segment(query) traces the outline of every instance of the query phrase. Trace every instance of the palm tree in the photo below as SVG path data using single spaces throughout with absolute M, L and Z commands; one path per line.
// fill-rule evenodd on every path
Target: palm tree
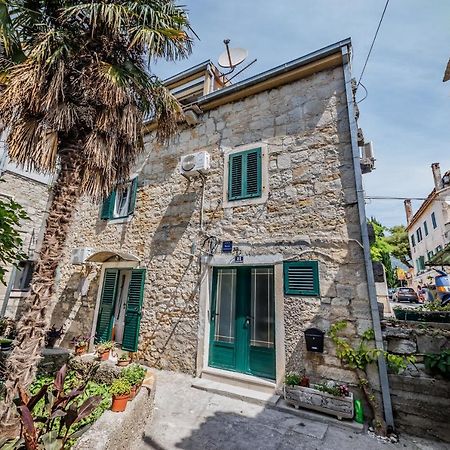
M 19 385 L 26 387 L 33 380 L 52 311 L 55 272 L 61 258 L 72 216 L 78 199 L 85 194 L 96 200 L 106 197 L 116 184 L 128 179 L 130 169 L 143 146 L 142 131 L 144 117 L 152 116 L 158 122 L 157 139 L 165 142 L 173 133 L 182 110 L 180 106 L 150 70 L 150 62 L 160 58 L 175 60 L 190 55 L 192 41 L 186 11 L 171 0 L 117 0 L 80 2 L 75 0 L 0 0 L 0 122 L 8 131 L 7 145 L 9 158 L 25 168 L 45 173 L 56 173 L 46 227 L 25 313 L 20 320 L 18 338 L 7 363 L 6 399 L 1 408 L 2 423 L 11 418 L 11 404 Z

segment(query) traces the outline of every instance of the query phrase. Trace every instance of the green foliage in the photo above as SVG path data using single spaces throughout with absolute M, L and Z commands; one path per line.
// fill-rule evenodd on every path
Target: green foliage
M 299 374 L 294 372 L 290 372 L 285 375 L 285 379 L 284 381 L 285 385 L 290 386 L 296 386 L 300 385 L 300 380 L 301 382 L 302 376 Z
M 130 357 L 128 352 L 126 352 L 122 353 L 119 357 L 119 360 L 122 361 L 127 361 L 131 358 Z
M 130 384 L 132 386 L 138 385 L 142 383 L 145 377 L 146 373 L 146 369 L 141 366 L 137 364 L 131 364 L 130 366 L 126 367 L 122 370 L 120 375 L 123 379 L 127 380 Z
M 424 360 L 425 366 L 431 373 L 440 375 L 447 379 L 450 379 L 450 349 L 446 349 L 437 354 L 431 354 L 433 353 L 426 354 Z
M 5 275 L 9 265 L 17 265 L 17 262 L 28 258 L 22 250 L 23 241 L 20 233 L 21 221 L 29 219 L 25 211 L 21 205 L 11 199 L 5 200 L 0 200 L 0 282 L 5 285 Z
M 427 303 L 415 309 L 415 311 L 444 311 L 442 312 L 450 311 L 450 304 L 443 306 L 441 301 L 439 300 L 435 300 L 435 301 Z
M 331 339 L 336 346 L 336 354 L 343 362 L 353 369 L 365 370 L 368 365 L 374 363 L 380 355 L 384 355 L 391 370 L 398 373 L 405 369 L 408 364 L 415 361 L 415 357 L 405 357 L 394 355 L 382 350 L 370 347 L 366 344 L 374 339 L 374 333 L 372 329 L 366 330 L 361 337 L 359 344 L 354 348 L 346 338 L 338 336 L 339 332 L 347 328 L 347 321 L 341 321 L 333 324 L 330 328 L 329 335 Z
M 104 353 L 105 351 L 113 349 L 115 346 L 115 342 L 111 341 L 104 341 L 97 345 L 97 352 L 100 353 Z
M 390 246 L 390 251 L 393 256 L 409 267 L 411 267 L 411 258 L 409 242 L 408 237 L 408 233 L 403 225 L 397 225 L 388 229 L 390 234 L 386 237 L 386 241 Z
M 132 386 L 128 380 L 124 378 L 121 378 L 114 380 L 110 387 L 110 394 L 113 396 L 118 396 L 130 394 Z
M 349 390 L 347 386 L 348 385 L 331 382 L 323 382 L 314 385 L 314 389 L 339 397 L 345 397 L 349 396 Z

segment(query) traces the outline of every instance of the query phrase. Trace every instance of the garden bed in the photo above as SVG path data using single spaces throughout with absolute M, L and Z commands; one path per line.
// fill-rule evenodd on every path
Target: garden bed
M 408 309 L 394 308 L 394 312 L 396 319 L 400 320 L 411 321 L 425 322 L 444 323 L 450 323 L 450 311 L 420 311 Z

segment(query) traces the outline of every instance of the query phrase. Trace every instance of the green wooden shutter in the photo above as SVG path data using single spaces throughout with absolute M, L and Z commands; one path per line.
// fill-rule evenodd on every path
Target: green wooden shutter
M 262 189 L 262 163 L 261 148 L 252 149 L 230 155 L 229 160 L 228 200 L 236 200 L 249 198 L 260 197 Z
M 135 207 L 137 191 L 138 178 L 136 176 L 131 182 L 131 188 L 130 199 L 128 209 L 128 215 L 129 215 L 133 214 Z
M 286 295 L 320 296 L 319 278 L 318 261 L 291 261 L 284 263 L 284 291 Z
M 145 269 L 134 269 L 132 272 L 129 286 L 125 317 L 125 323 L 122 344 L 122 349 L 133 352 L 137 351 L 143 299 L 145 278 Z
M 115 201 L 116 193 L 114 189 L 110 194 L 103 202 L 102 206 L 101 215 L 101 219 L 106 220 L 113 218 L 113 214 L 115 203 Z
M 112 330 L 115 301 L 117 287 L 118 273 L 118 269 L 105 269 L 100 305 L 97 322 L 95 338 L 95 342 L 100 342 L 110 340 Z

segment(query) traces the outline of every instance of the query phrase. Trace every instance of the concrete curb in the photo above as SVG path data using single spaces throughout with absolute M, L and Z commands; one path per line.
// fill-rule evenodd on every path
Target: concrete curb
M 153 413 L 156 383 L 156 379 L 153 373 L 148 372 L 141 389 L 137 396 L 130 402 L 128 402 L 126 410 L 122 413 L 117 413 L 107 410 L 78 441 L 73 448 L 76 450 L 128 450 L 132 441 L 136 439 L 145 427 L 146 423 L 151 420 Z

